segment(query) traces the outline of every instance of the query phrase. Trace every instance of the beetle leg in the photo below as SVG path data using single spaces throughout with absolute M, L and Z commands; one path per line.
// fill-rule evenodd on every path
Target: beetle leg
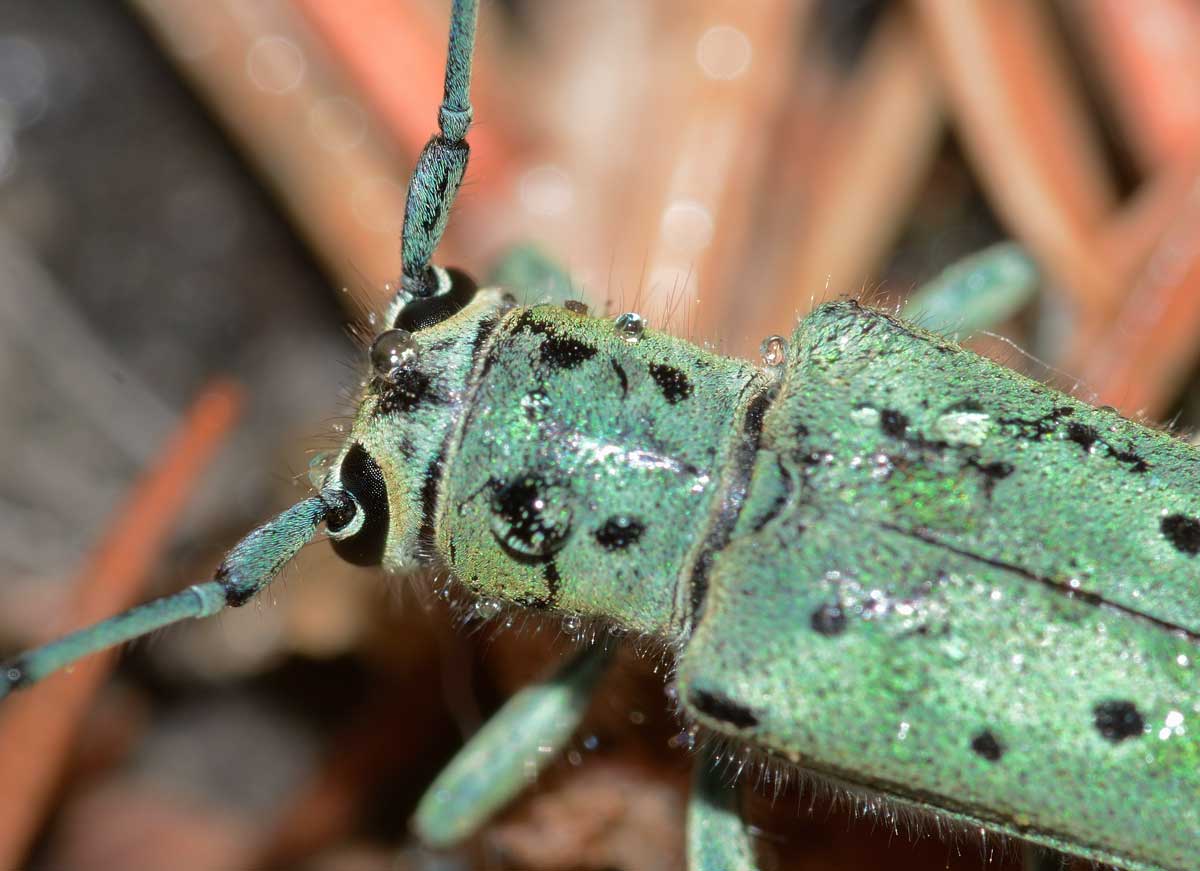
M 611 659 L 611 651 L 599 645 L 584 649 L 550 677 L 517 693 L 475 734 L 442 771 L 420 800 L 412 821 L 413 829 L 424 844 L 434 847 L 447 847 L 471 835 L 489 818 L 527 787 L 531 778 L 555 758 L 579 725 L 594 689 Z
M 726 782 L 723 772 L 717 768 L 711 757 L 704 753 L 694 766 L 692 794 L 688 806 L 687 829 L 687 867 L 692 871 L 757 871 L 752 840 L 740 817 L 737 789 Z
M 967 336 L 974 331 L 990 329 L 1015 314 L 1031 300 L 1040 283 L 1039 271 L 1036 265 L 1018 244 L 1008 242 L 997 244 L 957 262 L 916 291 L 901 310 L 901 316 L 929 330 L 951 336 Z

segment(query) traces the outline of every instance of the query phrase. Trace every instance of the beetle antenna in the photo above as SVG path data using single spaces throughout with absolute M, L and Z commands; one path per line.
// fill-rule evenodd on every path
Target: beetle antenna
M 193 585 L 182 591 L 133 608 L 116 616 L 19 655 L 0 666 L 0 698 L 32 684 L 88 655 L 125 642 L 186 619 L 212 616 L 227 607 L 240 607 L 260 592 L 314 535 L 318 525 L 339 508 L 317 495 L 298 503 L 249 533 L 228 552 L 213 580 Z
M 429 264 L 448 222 L 450 210 L 464 176 L 469 156 L 469 147 L 466 138 L 473 112 L 469 95 L 478 11 L 478 0 L 453 0 L 443 99 L 438 115 L 439 132 L 432 137 L 421 152 L 408 187 L 401 242 L 402 268 L 402 290 L 417 298 L 433 295 L 438 287 L 438 281 Z

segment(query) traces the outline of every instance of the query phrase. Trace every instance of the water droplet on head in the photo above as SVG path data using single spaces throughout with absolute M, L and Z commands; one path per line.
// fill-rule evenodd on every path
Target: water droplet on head
M 503 608 L 502 604 L 498 599 L 488 598 L 483 598 L 474 602 L 473 611 L 475 617 L 482 620 L 489 620 L 494 618 L 500 614 Z
M 419 347 L 409 331 L 401 329 L 392 329 L 381 333 L 373 342 L 370 349 L 370 360 L 374 373 L 384 381 L 393 382 L 404 367 L 415 362 L 419 356 Z
M 308 480 L 315 491 L 321 491 L 329 475 L 332 464 L 337 455 L 335 451 L 322 451 L 317 453 L 310 459 L 307 472 Z
M 770 368 L 778 368 L 786 362 L 787 354 L 787 341 L 780 335 L 771 335 L 764 339 L 759 347 L 763 365 Z
M 577 615 L 565 615 L 562 620 L 562 628 L 563 632 L 570 636 L 575 637 L 579 634 L 583 624 L 582 619 Z
M 645 329 L 645 322 L 641 315 L 634 312 L 626 312 L 615 318 L 615 327 L 618 335 L 628 343 L 633 344 L 641 339 Z
M 599 738 L 594 734 L 590 734 L 583 739 L 582 744 L 584 748 L 589 751 L 593 751 L 597 749 L 599 745 Z
M 378 317 L 376 312 L 370 312 L 367 317 L 367 321 L 369 325 L 373 326 L 377 324 Z

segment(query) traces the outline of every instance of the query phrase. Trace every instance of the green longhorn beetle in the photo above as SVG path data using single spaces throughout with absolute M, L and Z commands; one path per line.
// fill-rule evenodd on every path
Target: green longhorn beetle
M 319 492 L 250 533 L 230 551 L 213 578 L 17 657 L 3 666 L 0 696 L 30 684 L 92 652 L 251 600 L 322 526 L 343 558 L 397 572 L 444 566 L 480 599 L 602 622 L 618 632 L 657 639 L 674 654 L 679 716 L 708 734 L 745 744 L 773 764 L 800 766 L 838 784 L 1079 857 L 1129 868 L 1200 868 L 1200 684 L 1192 667 L 1200 652 L 1200 453 L 1181 441 L 1049 389 L 907 322 L 852 302 L 826 303 L 801 322 L 789 341 L 770 339 L 763 367 L 721 357 L 647 328 L 636 314 L 597 320 L 579 304 L 522 306 L 499 289 L 479 289 L 463 274 L 429 266 L 466 167 L 476 0 L 454 0 L 440 131 L 423 150 L 409 188 L 402 241 L 402 284 L 370 353 L 372 372 L 352 428 Z M 417 809 L 415 831 L 435 847 L 462 839 L 522 789 L 538 749 L 566 744 L 608 659 L 602 645 L 584 649 L 554 676 L 516 695 L 442 773 Z M 727 780 L 706 760 L 699 763 L 689 815 L 689 863 L 699 871 L 753 868 L 753 843 L 735 812 Z M 973 284 L 1012 285 L 1024 262 L 1010 248 L 967 267 Z M 928 298 L 940 302 L 963 288 L 953 274 Z

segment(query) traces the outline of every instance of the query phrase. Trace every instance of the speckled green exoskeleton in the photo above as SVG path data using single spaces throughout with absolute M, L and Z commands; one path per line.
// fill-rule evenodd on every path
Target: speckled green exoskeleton
M 595 319 L 580 304 L 523 306 L 501 289 L 478 289 L 465 275 L 428 265 L 465 169 L 475 2 L 455 0 L 441 129 L 422 154 L 411 184 L 403 232 L 403 285 L 370 352 L 371 373 L 353 426 L 320 491 L 250 534 L 230 552 L 213 579 L 13 659 L 5 666 L 0 694 L 26 685 L 97 649 L 251 600 L 322 524 L 344 558 L 395 572 L 444 566 L 481 601 L 603 623 L 618 633 L 657 639 L 674 656 L 679 714 L 687 724 L 750 747 L 769 766 L 801 766 L 839 785 L 884 796 L 898 805 L 1026 839 L 1080 857 L 1134 868 L 1195 869 L 1200 827 L 1200 684 L 1193 669 L 1200 634 L 1200 453 L 1178 440 L 1046 388 L 910 323 L 852 302 L 826 303 L 802 321 L 789 340 L 769 340 L 762 366 L 722 357 L 647 328 L 636 314 Z M 439 777 L 416 812 L 415 831 L 432 846 L 462 839 L 524 786 L 528 762 L 567 742 L 609 657 L 603 646 L 584 649 L 555 675 L 515 696 Z M 689 862 L 702 871 L 753 867 L 752 843 L 734 812 L 730 784 L 701 759 L 689 815 Z M 964 268 L 994 289 L 1029 286 L 1021 255 L 1005 247 Z M 922 305 L 957 297 L 965 284 L 955 272 Z

